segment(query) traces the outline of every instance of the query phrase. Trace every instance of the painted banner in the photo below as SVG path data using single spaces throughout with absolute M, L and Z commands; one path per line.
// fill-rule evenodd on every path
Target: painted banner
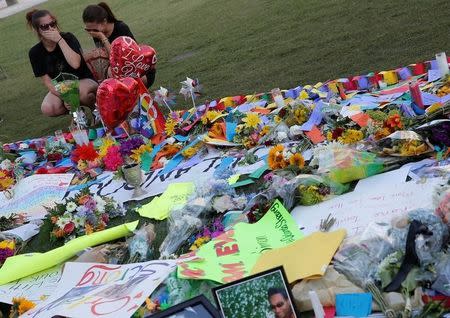
M 12 297 L 24 297 L 37 304 L 48 298 L 54 291 L 57 287 L 62 275 L 62 266 L 60 265 L 23 278 L 4 285 L 0 285 L 0 302 L 12 304 Z
M 265 251 L 285 246 L 297 240 L 303 236 L 301 232 L 293 219 L 280 202 L 276 200 L 264 217 L 255 224 L 239 223 L 232 229 L 213 239 L 198 250 L 185 256 L 195 258 L 178 263 L 178 277 L 188 279 L 208 279 L 223 283 L 231 282 L 250 275 L 252 269 L 260 255 Z
M 385 176 L 379 175 L 372 177 L 377 182 L 371 182 L 361 188 L 365 191 L 355 191 L 345 194 L 313 206 L 298 206 L 291 212 L 292 216 L 305 234 L 308 235 L 319 230 L 321 220 L 326 219 L 329 214 L 337 220 L 330 230 L 343 229 L 347 230 L 347 237 L 352 237 L 356 235 L 362 234 L 369 224 L 373 222 L 386 222 L 390 220 L 394 217 L 403 215 L 409 211 L 422 208 L 432 208 L 432 197 L 436 185 L 443 181 L 439 178 L 430 179 L 426 182 L 418 183 L 412 181 L 408 182 L 396 182 L 390 179 L 399 174 L 390 175 L 389 173 Z
M 46 207 L 53 207 L 55 203 L 63 198 L 68 188 L 73 177 L 73 174 L 44 174 L 40 175 L 33 175 L 23 179 L 13 188 L 13 198 L 9 199 L 6 197 L 4 192 L 1 193 L 0 198 L 0 216 L 8 216 L 14 213 L 24 213 L 31 219 L 39 219 L 44 217 L 47 212 Z
M 122 265 L 87 263 L 78 263 L 70 262 L 66 263 L 59 285 L 50 298 L 25 314 L 21 317 L 45 318 L 60 315 L 71 317 L 80 317 L 84 318 L 93 317 L 130 317 L 142 304 L 145 300 L 176 267 L 176 261 L 172 260 L 165 261 L 153 261 Z
M 98 182 L 92 183 L 89 187 L 92 192 L 98 195 L 113 197 L 117 202 L 121 203 L 133 200 L 140 200 L 163 193 L 171 183 L 190 182 L 194 180 L 201 182 L 212 178 L 215 170 L 220 163 L 222 158 L 219 156 L 208 157 L 194 165 L 186 168 L 180 168 L 164 174 L 159 175 L 160 170 L 151 171 L 143 175 L 141 186 L 147 193 L 142 197 L 132 198 L 134 188 L 126 183 L 123 179 L 114 179 L 114 173 L 106 172 L 97 177 Z M 71 197 L 78 193 L 81 187 L 72 187 L 65 196 Z M 237 157 L 234 161 L 233 166 L 237 165 L 238 159 Z

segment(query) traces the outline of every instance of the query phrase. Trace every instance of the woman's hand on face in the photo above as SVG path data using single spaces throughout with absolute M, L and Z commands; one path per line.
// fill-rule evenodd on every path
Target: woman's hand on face
M 101 40 L 99 41 L 104 41 L 102 40 L 106 39 L 106 37 L 102 32 L 98 31 L 99 32 L 95 31 L 88 31 L 88 32 L 92 37 Z
M 50 30 L 46 31 L 42 31 L 41 34 L 43 38 L 54 42 L 57 42 L 62 38 L 58 30 Z

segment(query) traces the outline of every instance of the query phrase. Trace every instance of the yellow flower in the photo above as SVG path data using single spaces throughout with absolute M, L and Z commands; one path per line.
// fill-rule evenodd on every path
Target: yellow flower
M 204 124 L 205 125 L 212 122 L 213 121 L 222 114 L 221 112 L 217 111 L 208 111 L 202 116 L 201 120 L 203 125 Z
M 102 143 L 99 149 L 99 158 L 102 158 L 106 156 L 107 152 L 109 147 L 115 144 L 115 141 L 111 138 L 107 137 L 109 138 L 104 138 L 102 139 Z
M 29 310 L 35 307 L 36 305 L 34 302 L 30 301 L 23 297 L 18 297 L 20 298 L 13 298 L 12 303 L 13 301 L 13 308 L 16 307 L 19 315 L 21 315 L 25 313 Z
M 139 163 L 141 162 L 141 156 L 146 152 L 151 152 L 153 148 L 152 149 L 152 145 L 149 143 L 150 144 L 142 145 L 139 148 L 132 150 L 132 155 L 131 153 L 130 158 Z
M 15 248 L 15 242 L 12 240 L 5 240 L 1 242 L 0 243 L 0 249 L 4 249 L 9 248 L 7 249 L 14 250 Z
M 241 120 L 245 123 L 245 127 L 250 128 L 257 128 L 258 125 L 261 121 L 258 114 L 257 113 L 249 112 L 246 117 Z
M 9 188 L 14 183 L 14 179 L 7 175 L 4 171 L 0 171 L 0 190 L 5 190 Z
M 267 135 L 270 131 L 271 127 L 269 126 L 264 126 L 260 132 L 260 135 L 263 136 Z
M 170 118 L 166 120 L 165 127 L 165 132 L 167 136 L 171 136 L 175 134 L 175 130 L 177 123 L 176 121 L 171 118 Z
M 284 146 L 280 144 L 278 144 L 270 149 L 269 151 L 268 158 L 268 163 L 269 167 L 273 170 L 280 169 L 287 167 L 288 163 L 285 159 L 283 154 Z
M 196 147 L 191 147 L 187 149 L 182 152 L 182 156 L 186 158 L 190 158 L 194 156 L 197 152 L 198 148 L 197 150 Z
M 282 120 L 282 118 L 280 116 L 276 115 L 274 117 L 274 122 L 277 124 L 281 122 Z
M 338 138 L 338 141 L 344 144 L 352 144 L 357 142 L 363 139 L 364 138 L 364 134 L 359 130 L 351 129 L 347 129 L 342 135 L 342 136 Z
M 294 153 L 289 159 L 289 161 L 290 165 L 300 167 L 298 168 L 302 168 L 304 167 L 305 161 L 303 157 L 300 153 Z

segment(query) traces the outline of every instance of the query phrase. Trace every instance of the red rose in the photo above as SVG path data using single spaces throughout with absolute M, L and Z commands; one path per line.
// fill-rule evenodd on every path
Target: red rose
M 109 222 L 109 215 L 105 213 L 104 212 L 101 216 L 102 221 L 106 224 L 105 225 Z
M 75 228 L 75 224 L 72 222 L 67 223 L 64 227 L 64 232 L 66 235 L 70 235 L 74 230 Z

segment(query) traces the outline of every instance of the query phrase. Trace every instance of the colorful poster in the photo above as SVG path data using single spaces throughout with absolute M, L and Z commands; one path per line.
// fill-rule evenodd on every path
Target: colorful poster
M 122 265 L 66 262 L 62 277 L 57 289 L 53 293 L 51 297 L 23 315 L 23 317 L 44 318 L 59 315 L 70 317 L 80 317 L 84 318 L 95 317 L 113 318 L 118 317 L 130 317 L 141 305 L 145 300 L 176 267 L 176 260 L 154 261 Z
M 73 174 L 44 174 L 40 175 L 33 175 L 21 180 L 13 189 L 13 197 L 9 200 L 5 195 L 5 193 L 1 193 L 0 198 L 0 216 L 7 216 L 14 213 L 24 213 L 31 219 L 39 219 L 44 217 L 47 212 L 46 207 L 53 207 L 56 201 L 60 201 L 64 196 L 68 188 L 73 177 Z
M 223 283 L 231 282 L 250 275 L 252 269 L 260 255 L 265 251 L 285 246 L 297 240 L 303 236 L 294 220 L 280 202 L 276 200 L 264 217 L 255 224 L 239 223 L 232 229 L 215 238 L 211 241 L 203 246 L 198 251 L 185 255 L 194 258 L 180 263 L 178 266 L 178 277 L 188 279 L 208 279 Z
M 43 271 L 0 286 L 0 302 L 11 304 L 13 297 L 24 297 L 37 304 L 48 298 L 54 291 L 57 287 L 62 275 L 62 266 L 60 265 Z

